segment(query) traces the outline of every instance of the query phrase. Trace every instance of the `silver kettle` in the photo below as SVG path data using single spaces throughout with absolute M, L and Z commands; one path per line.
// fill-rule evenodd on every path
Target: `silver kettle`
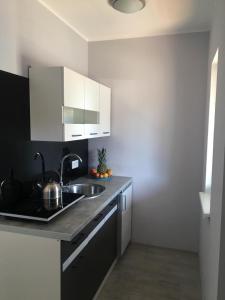
M 62 206 L 62 190 L 60 184 L 54 181 L 50 181 L 44 186 L 43 191 L 43 200 L 44 208 L 49 211 L 54 210 Z

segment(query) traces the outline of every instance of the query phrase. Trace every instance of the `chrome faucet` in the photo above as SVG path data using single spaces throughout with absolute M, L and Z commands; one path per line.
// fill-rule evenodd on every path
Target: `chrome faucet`
M 60 168 L 60 185 L 62 188 L 63 184 L 63 178 L 64 162 L 65 160 L 70 157 L 74 157 L 78 158 L 81 163 L 82 163 L 82 161 L 81 157 L 76 154 L 72 153 L 70 153 L 66 155 L 61 159 Z

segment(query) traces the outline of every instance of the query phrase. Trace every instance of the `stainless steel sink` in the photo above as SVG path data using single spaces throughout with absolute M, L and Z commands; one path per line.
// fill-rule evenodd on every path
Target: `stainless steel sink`
M 105 189 L 105 187 L 101 185 L 97 184 L 72 184 L 74 185 L 63 186 L 63 192 L 76 193 L 77 193 L 85 195 L 85 198 L 94 198 L 100 196 Z

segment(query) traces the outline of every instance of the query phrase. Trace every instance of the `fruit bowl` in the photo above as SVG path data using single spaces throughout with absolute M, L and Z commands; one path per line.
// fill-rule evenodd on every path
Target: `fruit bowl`
M 103 173 L 98 172 L 97 169 L 93 169 L 95 168 L 91 169 L 89 173 L 91 177 L 97 180 L 102 181 L 107 181 L 111 180 L 112 176 L 112 171 L 111 169 L 107 169 L 107 171 Z
M 95 180 L 103 181 L 107 181 L 111 180 L 112 174 L 112 170 L 107 167 L 106 162 L 106 148 L 102 148 L 97 150 L 98 158 L 98 164 L 97 168 L 94 168 L 90 169 L 89 173 L 91 177 L 97 179 Z
M 112 176 L 111 176 L 107 178 L 97 178 L 92 176 L 92 178 L 96 180 L 96 181 L 103 182 L 108 182 L 112 180 Z

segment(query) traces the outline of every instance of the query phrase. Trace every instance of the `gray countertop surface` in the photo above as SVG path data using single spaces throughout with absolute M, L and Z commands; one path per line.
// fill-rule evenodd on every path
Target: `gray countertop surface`
M 104 192 L 98 197 L 93 199 L 83 199 L 81 200 L 66 211 L 48 223 L 24 221 L 22 220 L 16 220 L 8 219 L 4 217 L 0 217 L 0 230 L 3 231 L 32 235 L 61 240 L 71 241 L 98 213 L 108 205 L 111 201 L 115 197 L 122 191 L 132 182 L 132 178 L 128 177 L 113 176 L 111 180 L 106 182 L 100 181 L 95 180 L 87 177 L 83 177 L 76 180 L 70 183 L 97 183 L 102 185 L 106 188 Z

